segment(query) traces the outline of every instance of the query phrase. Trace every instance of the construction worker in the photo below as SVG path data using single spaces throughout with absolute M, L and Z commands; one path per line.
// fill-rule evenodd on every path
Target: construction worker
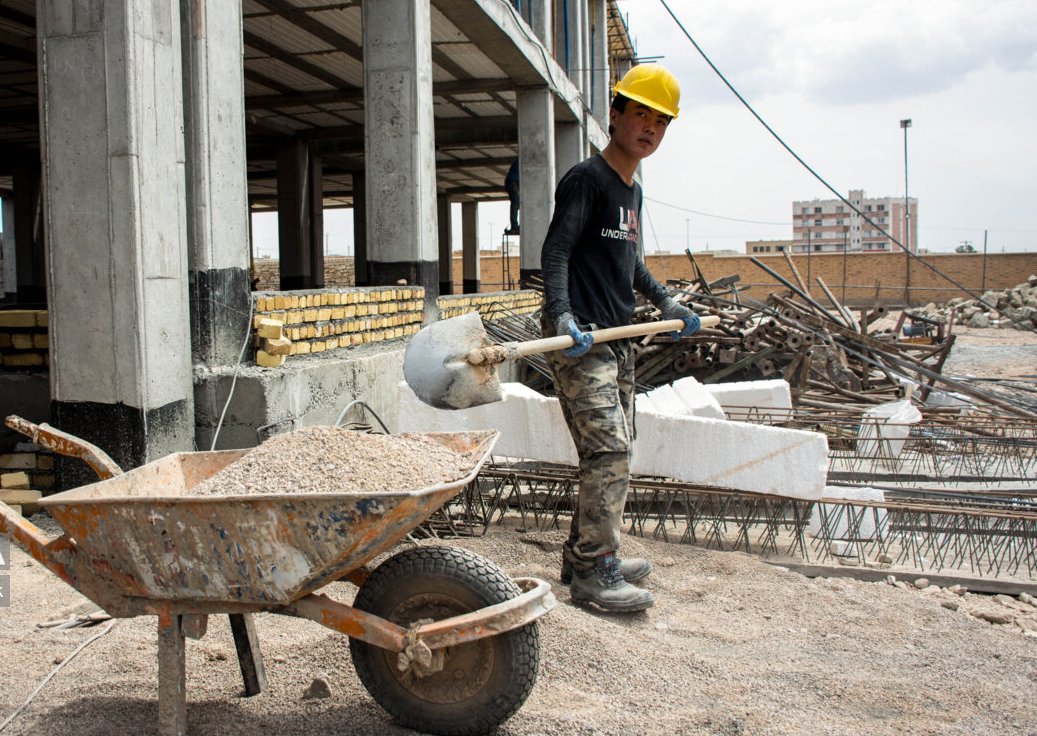
M 518 219 L 520 206 L 520 187 L 519 164 L 517 158 L 510 166 L 505 179 L 505 189 L 509 196 L 510 208 L 510 227 L 505 230 L 505 235 L 520 235 L 520 227 Z
M 659 64 L 642 64 L 629 71 L 616 86 L 609 114 L 609 143 L 602 152 L 573 167 L 556 187 L 554 215 L 542 248 L 541 263 L 545 291 L 541 322 L 544 336 L 569 335 L 576 341 L 572 348 L 546 354 L 562 410 L 579 455 L 579 493 L 568 540 L 563 548 L 562 582 L 571 584 L 570 595 L 575 602 L 591 602 L 608 611 L 638 611 L 654 605 L 652 593 L 630 584 L 648 575 L 652 567 L 646 559 L 617 557 L 621 521 L 629 483 L 630 460 L 634 436 L 634 358 L 630 339 L 595 344 L 589 330 L 629 324 L 635 305 L 635 289 L 655 305 L 666 319 L 683 319 L 682 337 L 698 331 L 700 321 L 690 309 L 677 303 L 649 272 L 639 254 L 642 191 L 633 176 L 641 160 L 655 152 L 678 111 L 679 86 L 673 75 Z

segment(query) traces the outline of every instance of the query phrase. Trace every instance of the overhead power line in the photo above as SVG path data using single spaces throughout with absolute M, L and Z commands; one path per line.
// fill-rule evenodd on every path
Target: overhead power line
M 644 199 L 668 207 L 702 216 L 734 222 L 788 227 L 791 222 L 778 222 L 762 221 L 730 217 L 709 213 L 703 212 L 658 200 L 645 196 Z
M 982 297 L 958 282 L 908 249 L 833 187 L 798 155 L 771 127 L 744 98 L 717 67 L 697 43 L 671 9 L 665 0 L 660 0 L 661 4 L 703 59 L 742 104 L 785 150 L 825 187 L 866 222 L 880 232 L 909 256 L 989 309 L 996 310 L 996 306 L 983 301 Z M 1035 328 L 1008 314 L 1004 314 L 1016 325 L 1028 331 L 1037 332 Z

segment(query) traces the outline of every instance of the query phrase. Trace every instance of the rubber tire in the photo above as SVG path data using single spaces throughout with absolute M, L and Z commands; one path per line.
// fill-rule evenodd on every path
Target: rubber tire
M 539 632 L 536 620 L 517 629 L 446 650 L 447 666 L 442 671 L 422 680 L 422 684 L 451 686 L 451 661 L 492 660 L 478 690 L 452 702 L 433 702 L 404 683 L 397 668 L 397 654 L 355 639 L 350 639 L 351 656 L 359 678 L 372 697 L 400 724 L 414 730 L 447 736 L 468 736 L 490 732 L 511 716 L 525 702 L 536 680 L 539 664 Z M 522 590 L 492 561 L 462 549 L 432 546 L 406 549 L 379 565 L 363 584 L 354 601 L 353 606 L 406 627 L 413 622 L 397 618 L 408 618 L 430 597 L 452 610 L 427 616 L 436 620 L 472 611 L 517 597 Z

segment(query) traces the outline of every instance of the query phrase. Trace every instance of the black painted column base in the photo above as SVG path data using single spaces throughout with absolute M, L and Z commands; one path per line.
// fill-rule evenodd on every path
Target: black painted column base
M 479 292 L 480 284 L 480 280 L 476 279 L 464 279 L 462 287 L 464 294 L 473 294 Z
M 439 295 L 452 295 L 453 291 L 453 284 L 451 281 L 443 282 L 441 281 L 439 284 Z
M 105 452 L 125 471 L 142 465 L 176 451 L 190 451 L 194 449 L 194 419 L 187 399 L 146 411 L 123 404 L 104 404 L 96 402 L 51 401 L 52 424 L 55 428 L 93 444 Z M 55 455 L 56 484 L 60 491 L 99 481 L 96 473 L 82 460 L 61 455 Z
M 246 333 L 250 330 L 251 290 L 248 271 L 244 268 L 226 268 L 203 271 L 192 271 L 189 275 L 189 291 L 191 315 L 192 362 L 211 366 L 236 364 Z

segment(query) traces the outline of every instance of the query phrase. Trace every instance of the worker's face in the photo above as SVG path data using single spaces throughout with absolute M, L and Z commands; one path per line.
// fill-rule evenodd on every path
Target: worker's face
M 640 159 L 651 155 L 661 143 L 671 118 L 641 103 L 630 100 L 622 113 L 610 108 L 610 123 L 613 127 L 612 141 L 631 155 Z

